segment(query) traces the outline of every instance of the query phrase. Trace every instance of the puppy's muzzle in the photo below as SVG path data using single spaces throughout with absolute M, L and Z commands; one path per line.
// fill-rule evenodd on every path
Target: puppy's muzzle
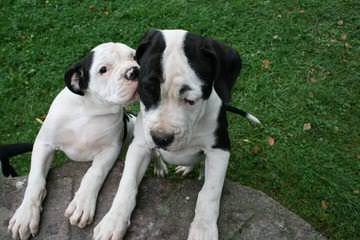
M 136 67 L 132 67 L 126 71 L 125 76 L 126 79 L 129 80 L 137 80 L 138 77 L 140 72 L 139 68 L 135 66 Z
M 150 134 L 154 142 L 157 146 L 164 149 L 172 143 L 174 139 L 174 134 L 165 133 L 161 132 L 151 131 Z

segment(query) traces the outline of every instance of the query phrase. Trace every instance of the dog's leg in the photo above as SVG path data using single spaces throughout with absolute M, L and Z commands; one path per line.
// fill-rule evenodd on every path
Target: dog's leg
M 92 165 L 88 170 L 84 176 L 81 182 L 80 186 L 73 199 L 68 206 L 65 212 L 65 216 L 69 218 L 70 223 L 79 227 L 82 228 L 89 224 L 93 221 L 94 216 L 96 207 L 96 202 L 98 194 L 104 181 L 110 170 L 114 164 L 119 154 L 121 147 L 113 147 L 111 148 L 107 148 L 95 156 Z
M 119 187 L 111 207 L 109 211 L 95 228 L 93 238 L 96 240 L 119 240 L 123 238 L 130 223 L 130 217 L 136 203 L 136 197 L 139 185 L 144 175 L 151 158 L 151 150 L 145 146 L 132 142 L 127 152 L 123 174 L 120 183 Z
M 195 216 L 190 228 L 188 240 L 218 240 L 218 234 L 217 221 L 219 213 L 219 208 L 221 195 L 229 158 L 229 152 L 218 149 L 212 149 L 206 152 L 205 167 L 205 182 L 198 196 L 195 212 Z
M 9 222 L 8 228 L 14 239 L 29 239 L 30 234 L 35 235 L 37 234 L 39 227 L 41 206 L 42 202 L 46 195 L 46 177 L 50 167 L 53 157 L 54 150 L 52 146 L 37 142 L 34 146 L 31 159 L 31 167 L 28 179 L 28 183 L 22 203 Z

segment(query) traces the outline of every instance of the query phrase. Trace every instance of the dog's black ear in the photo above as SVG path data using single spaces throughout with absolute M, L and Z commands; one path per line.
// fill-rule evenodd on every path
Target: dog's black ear
M 89 73 L 91 66 L 93 58 L 93 52 L 90 52 L 88 55 L 83 58 L 77 63 L 73 64 L 65 73 L 64 77 L 65 83 L 69 90 L 76 94 L 83 96 L 88 86 L 89 80 Z
M 215 70 L 214 82 L 213 83 L 215 90 L 224 103 L 229 102 L 231 95 L 231 91 L 240 72 L 241 68 L 241 59 L 239 55 L 236 50 L 232 49 L 217 41 L 208 38 L 204 38 L 201 50 L 206 57 L 210 58 L 212 63 Z
M 160 32 L 159 31 L 155 29 L 150 29 L 146 32 L 145 32 L 141 39 L 139 44 L 136 50 L 136 53 L 135 58 L 138 63 L 140 63 L 141 58 L 145 52 L 148 47 L 150 46 L 151 42 L 151 41 L 156 34 Z

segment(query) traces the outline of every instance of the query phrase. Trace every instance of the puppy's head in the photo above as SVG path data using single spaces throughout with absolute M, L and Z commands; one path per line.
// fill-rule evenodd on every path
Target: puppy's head
M 142 39 L 136 51 L 136 58 L 141 67 L 139 78 L 139 93 L 142 105 L 145 140 L 152 145 L 171 151 L 180 150 L 188 145 L 192 137 L 193 130 L 204 115 L 207 108 L 207 101 L 213 92 L 224 102 L 228 102 L 230 98 L 230 92 L 240 71 L 241 63 L 240 58 L 236 51 L 214 40 L 181 30 L 149 30 Z
M 135 50 L 121 43 L 105 43 L 97 46 L 86 56 L 77 63 L 73 64 L 65 73 L 65 81 L 66 85 L 73 93 L 81 95 L 91 95 L 103 101 L 115 104 L 125 104 L 132 100 L 135 96 L 138 84 L 137 79 L 139 71 L 139 67 L 134 58 L 135 54 Z

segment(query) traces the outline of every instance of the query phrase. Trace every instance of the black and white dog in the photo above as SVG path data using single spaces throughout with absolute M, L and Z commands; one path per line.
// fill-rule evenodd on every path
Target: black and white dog
M 122 145 L 126 137 L 131 138 L 135 121 L 135 117 L 128 118 L 124 111 L 124 106 L 134 99 L 138 85 L 137 79 L 140 68 L 134 58 L 135 50 L 121 43 L 106 43 L 97 46 L 85 57 L 79 62 L 71 66 L 65 74 L 65 82 L 67 87 L 60 92 L 52 103 L 47 116 L 36 138 L 33 148 L 31 160 L 31 168 L 23 201 L 11 219 L 8 226 L 13 238 L 27 239 L 31 234 L 35 235 L 39 228 L 41 204 L 46 194 L 46 177 L 52 161 L 55 150 L 61 150 L 71 159 L 77 161 L 92 161 L 92 165 L 84 176 L 77 192 L 65 211 L 65 216 L 69 218 L 70 224 L 84 227 L 92 222 L 95 212 L 97 196 L 105 178 L 118 157 Z M 126 133 L 126 124 L 129 129 Z M 22 152 L 18 151 L 14 154 Z
M 94 240 L 117 240 L 123 238 L 130 223 L 130 216 L 136 204 L 136 197 L 139 185 L 149 164 L 152 152 L 157 151 L 166 162 L 181 166 L 183 171 L 189 170 L 203 155 L 205 159 L 205 182 L 198 196 L 194 218 L 189 231 L 188 240 L 214 240 L 218 239 L 217 221 L 219 213 L 219 205 L 230 154 L 230 145 L 226 112 L 231 90 L 240 71 L 241 61 L 237 52 L 217 41 L 182 30 L 150 30 L 145 34 L 136 51 L 136 58 L 141 66 L 138 91 L 141 99 L 141 111 L 136 120 L 133 140 L 126 155 L 125 166 L 117 194 L 109 211 L 94 230 Z M 259 122 L 254 116 L 244 113 L 249 120 Z

